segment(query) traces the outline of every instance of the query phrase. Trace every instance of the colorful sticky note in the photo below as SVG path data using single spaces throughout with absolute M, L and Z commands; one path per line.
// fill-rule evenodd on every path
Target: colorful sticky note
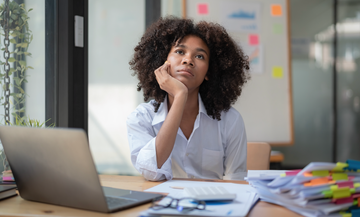
M 357 170 L 360 169 L 360 161 L 352 160 L 347 160 L 346 162 L 349 166 L 348 165 L 349 169 L 353 170 Z
M 329 191 L 323 191 L 322 194 L 323 194 L 325 198 L 329 198 L 333 196 L 333 191 L 331 190 L 327 190 Z
M 317 171 L 312 171 L 312 175 L 315 176 L 323 176 L 321 177 L 328 176 L 329 175 L 329 171 L 327 170 L 321 170 Z
M 328 177 L 322 177 L 320 178 L 316 178 L 309 181 L 311 182 L 305 183 L 304 182 L 304 186 L 313 186 L 327 184 L 329 181 Z
M 282 6 L 278 4 L 272 4 L 271 7 L 271 15 L 274 16 L 281 16 L 282 14 Z
M 208 4 L 202 3 L 197 5 L 198 13 L 200 15 L 207 15 L 208 13 Z
M 335 168 L 332 169 L 332 171 L 336 171 L 340 172 L 343 171 L 344 168 L 348 167 L 348 164 L 340 162 L 338 162 L 335 167 Z
M 351 212 L 351 216 L 354 217 L 359 217 L 360 215 L 360 209 L 352 209 Z
M 273 67 L 272 70 L 272 77 L 277 78 L 283 78 L 283 68 L 281 67 L 275 66 L 277 67 Z
M 332 175 L 332 179 L 336 181 L 339 180 L 348 180 L 348 175 L 345 173 L 333 173 Z
M 259 43 L 259 39 L 258 35 L 254 34 L 250 34 L 249 37 L 249 44 L 252 45 L 258 45 Z
M 351 181 L 346 181 L 342 182 L 338 182 L 337 184 L 339 188 L 345 187 L 354 188 L 354 183 Z
M 353 202 L 353 199 L 350 195 L 350 197 L 338 199 L 334 199 L 335 204 L 338 204 L 351 203 Z
M 351 196 L 355 199 L 356 198 L 360 198 L 360 193 L 356 193 L 358 194 L 354 194 Z
M 312 177 L 313 176 L 312 173 L 308 172 L 304 172 L 303 175 L 305 177 Z
M 283 25 L 281 24 L 273 24 L 273 33 L 276 34 L 282 34 L 283 32 Z
M 343 188 L 341 188 L 334 190 L 333 191 L 333 198 L 336 199 L 342 198 L 346 198 L 351 196 L 350 189 L 347 187 Z
M 343 213 L 340 212 L 341 217 L 352 217 L 352 214 L 350 213 L 343 212 Z
M 296 175 L 301 171 L 303 170 L 299 169 L 297 170 L 293 170 L 287 171 L 285 172 L 286 176 L 292 176 Z

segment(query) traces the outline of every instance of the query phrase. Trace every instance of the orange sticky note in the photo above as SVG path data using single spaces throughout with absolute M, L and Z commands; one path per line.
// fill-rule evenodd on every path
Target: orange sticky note
M 200 15 L 207 15 L 208 13 L 208 4 L 202 3 L 203 4 L 198 4 L 197 7 L 199 16 Z
M 278 4 L 272 4 L 271 7 L 271 15 L 274 16 L 282 16 L 282 6 Z
M 249 44 L 252 45 L 258 45 L 259 43 L 259 39 L 258 35 L 254 34 L 250 34 L 249 37 Z

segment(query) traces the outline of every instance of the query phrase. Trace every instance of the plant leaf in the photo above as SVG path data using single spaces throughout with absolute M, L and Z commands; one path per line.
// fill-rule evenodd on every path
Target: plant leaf
M 15 58 L 11 57 L 8 59 L 8 62 L 15 62 L 16 61 Z
M 19 61 L 19 64 L 23 67 L 24 66 L 25 67 L 26 66 L 26 62 L 24 61 Z

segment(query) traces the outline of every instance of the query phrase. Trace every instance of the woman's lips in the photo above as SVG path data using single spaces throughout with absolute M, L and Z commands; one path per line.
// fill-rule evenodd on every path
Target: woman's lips
M 177 71 L 180 72 L 180 73 L 189 75 L 194 76 L 192 72 L 190 70 L 186 69 L 181 69 Z

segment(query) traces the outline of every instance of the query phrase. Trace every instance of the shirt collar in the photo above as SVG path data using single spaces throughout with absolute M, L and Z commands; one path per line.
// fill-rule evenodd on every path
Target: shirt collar
M 152 126 L 153 126 L 159 123 L 164 122 L 166 117 L 168 113 L 167 96 L 166 96 L 164 100 L 160 105 L 160 106 L 157 113 L 156 111 L 154 118 L 152 122 Z M 201 98 L 200 94 L 198 94 L 199 108 L 199 113 L 202 113 L 208 117 L 210 118 L 212 118 L 208 116 L 204 105 Z

